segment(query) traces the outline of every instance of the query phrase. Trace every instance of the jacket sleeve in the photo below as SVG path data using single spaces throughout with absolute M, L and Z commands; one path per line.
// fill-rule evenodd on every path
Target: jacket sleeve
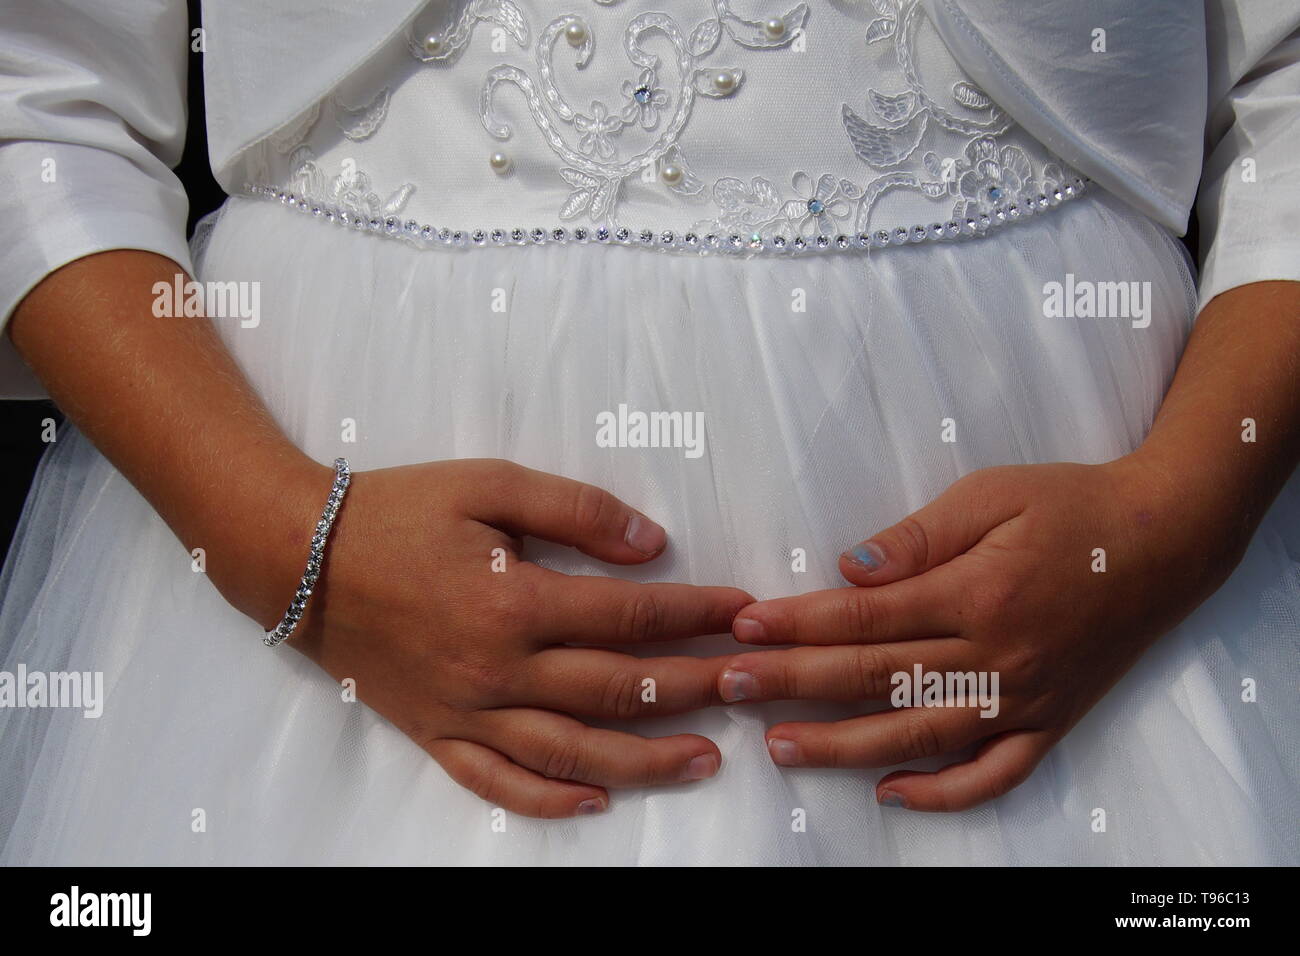
M 1207 130 L 1207 154 L 1197 206 L 1201 235 L 1202 268 L 1199 291 L 1201 308 L 1217 295 L 1239 285 L 1264 280 L 1300 280 L 1300 5 L 1291 0 L 1215 0 L 1207 5 L 1207 31 L 1210 43 L 1210 112 Z
M 80 257 L 112 249 L 141 249 L 164 255 L 191 269 L 185 234 L 188 198 L 171 169 L 179 161 L 185 136 L 185 79 L 189 40 L 185 0 L 6 0 L 0 27 L 0 333 L 23 297 L 50 272 Z M 7 335 L 0 335 L 0 398 L 44 397 L 43 389 L 17 355 Z

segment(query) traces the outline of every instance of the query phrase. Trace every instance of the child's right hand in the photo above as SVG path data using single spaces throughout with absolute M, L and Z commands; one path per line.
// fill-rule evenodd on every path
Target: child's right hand
M 420 464 L 354 474 L 326 551 L 322 575 L 291 644 L 338 679 L 353 678 L 360 697 L 430 753 L 456 781 L 495 805 L 532 817 L 563 817 L 606 809 L 609 788 L 672 784 L 713 776 L 722 760 L 715 744 L 691 733 L 655 739 L 590 727 L 575 717 L 618 718 L 679 713 L 723 702 L 715 690 L 723 658 L 640 658 L 610 650 L 565 645 L 630 645 L 729 632 L 733 617 L 753 599 L 739 589 L 672 584 L 637 584 L 613 578 L 564 575 L 519 559 L 520 536 L 531 535 L 568 545 L 615 565 L 641 563 L 658 555 L 667 543 L 663 529 L 601 489 L 497 460 L 463 460 Z M 253 613 L 269 629 L 278 621 L 302 571 L 307 551 L 298 544 L 283 547 L 277 586 L 256 591 L 280 596 Z M 310 494 L 323 507 L 333 470 L 316 465 Z M 642 702 L 643 680 L 655 680 L 655 702 Z

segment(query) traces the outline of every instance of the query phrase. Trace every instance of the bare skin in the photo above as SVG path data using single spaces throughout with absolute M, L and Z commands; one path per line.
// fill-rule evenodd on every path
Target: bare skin
M 860 545 L 841 557 L 840 570 L 852 587 L 757 603 L 736 618 L 733 634 L 744 643 L 809 645 L 735 657 L 720 679 L 719 690 L 728 701 L 786 699 L 887 700 L 891 675 L 921 664 L 926 671 L 998 672 L 1001 709 L 994 718 L 980 717 L 978 708 L 902 708 L 833 723 L 783 723 L 768 729 L 769 752 L 784 766 L 879 768 L 978 746 L 975 756 L 931 773 L 900 771 L 885 776 L 876 787 L 880 803 L 922 811 L 957 811 L 997 797 L 1021 783 L 1042 758 L 1151 646 L 1214 592 L 1237 565 L 1260 520 L 1300 460 L 1300 282 L 1265 282 L 1243 286 L 1217 296 L 1202 312 L 1150 435 L 1134 453 L 1104 465 L 1053 464 L 991 468 L 967 475 L 932 503 L 864 542 L 872 559 L 864 562 Z M 1093 572 L 1093 548 L 1107 551 L 1107 573 Z M 1256 421 L 1256 442 L 1242 441 L 1244 419 Z
M 746 699 L 801 697 L 860 700 L 880 696 L 882 674 L 920 661 L 928 669 L 999 670 L 1004 701 L 994 727 L 964 724 L 949 711 L 906 710 L 832 724 L 785 724 L 769 728 L 775 758 L 799 765 L 877 767 L 986 740 L 976 758 L 931 774 L 896 772 L 880 781 L 877 798 L 921 810 L 960 810 L 1011 790 L 1156 639 L 1213 592 L 1236 564 L 1262 514 L 1296 465 L 1300 434 L 1300 283 L 1246 285 L 1217 297 L 1202 314 L 1151 435 L 1138 451 L 1108 465 L 1009 466 L 973 473 L 918 513 L 871 539 L 888 560 L 873 572 L 845 557 L 840 568 L 853 587 L 755 604 L 740 590 L 565 577 L 518 560 L 519 537 L 537 534 L 618 565 L 650 560 L 667 545 L 662 529 L 600 490 L 495 460 L 430 463 L 358 474 L 339 519 L 325 573 L 294 645 L 336 677 L 357 678 L 361 697 L 430 752 L 457 781 L 502 807 L 538 817 L 603 810 L 611 787 L 680 781 L 716 772 L 720 756 L 712 743 L 693 734 L 652 740 L 592 729 L 576 717 L 634 716 L 644 711 L 632 681 L 656 676 L 660 690 L 657 714 L 737 699 L 738 673 L 752 673 Z M 152 283 L 172 280 L 179 267 L 147 252 L 119 251 L 86 257 L 48 276 L 21 304 L 10 325 L 14 343 L 67 414 L 145 496 L 187 547 L 205 546 L 211 580 L 232 605 L 270 628 L 295 587 L 332 471 L 302 455 L 279 431 L 205 320 L 157 320 L 150 313 Z M 612 650 L 564 647 L 567 642 L 619 645 L 726 631 L 747 642 L 819 645 L 712 660 L 672 658 L 634 662 Z M 511 570 L 488 584 L 490 551 L 505 548 Z M 1106 547 L 1111 574 L 1090 572 L 1091 548 Z M 1239 440 L 1244 417 L 1258 421 L 1257 443 Z
M 506 810 L 544 818 L 597 812 L 609 806 L 608 788 L 689 782 L 716 774 L 722 759 L 713 742 L 692 733 L 656 739 L 592 728 L 576 718 L 663 715 L 720 703 L 715 688 L 722 659 L 638 658 L 617 651 L 629 644 L 722 633 L 752 597 L 736 589 L 666 584 L 640 585 L 611 578 L 565 576 L 519 560 L 520 536 L 535 535 L 572 546 L 615 565 L 650 561 L 668 545 L 664 529 L 600 489 L 497 461 L 433 462 L 357 474 L 340 514 L 307 616 L 289 643 L 337 678 L 353 677 L 360 697 L 424 747 L 458 782 Z M 210 579 L 230 603 L 268 629 L 279 620 L 302 572 L 311 536 L 334 471 L 303 456 L 280 432 L 206 319 L 157 319 L 151 313 L 153 283 L 170 282 L 181 269 L 166 258 L 138 251 L 113 251 L 79 259 L 47 277 L 22 301 L 11 322 L 12 341 L 64 411 L 151 503 L 187 548 L 204 547 Z M 507 553 L 507 573 L 491 572 L 491 554 L 499 546 Z M 645 677 L 657 680 L 657 701 L 645 705 L 640 692 Z M 567 642 L 613 645 L 613 650 L 565 647 Z

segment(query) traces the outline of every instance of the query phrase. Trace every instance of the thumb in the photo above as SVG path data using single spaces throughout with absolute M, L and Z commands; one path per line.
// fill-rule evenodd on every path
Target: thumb
M 877 586 L 918 575 L 949 561 L 973 547 L 991 530 L 1021 512 L 1019 496 L 1012 492 L 1012 484 L 1001 474 L 1002 468 L 973 473 L 957 481 L 936 499 L 897 523 L 844 552 L 840 559 L 840 572 L 850 583 L 861 586 Z

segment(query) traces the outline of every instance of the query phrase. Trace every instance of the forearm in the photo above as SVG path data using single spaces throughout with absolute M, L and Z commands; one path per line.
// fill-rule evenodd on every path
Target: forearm
M 208 572 L 234 605 L 267 624 L 295 587 L 276 555 L 306 552 L 312 529 L 329 484 L 330 469 L 309 460 L 285 437 L 251 389 L 207 318 L 153 316 L 154 283 L 171 282 L 182 269 L 166 258 L 140 251 L 111 251 L 77 260 L 47 277 L 19 304 L 8 329 L 16 348 L 35 371 L 59 406 L 156 509 L 188 550 L 204 548 Z
M 1200 533 L 1227 537 L 1221 544 L 1235 550 L 1243 549 L 1268 507 L 1300 461 L 1300 282 L 1259 282 L 1235 288 L 1214 298 L 1201 314 L 1149 436 L 1136 456 L 1151 466 L 1163 489 L 1163 500 L 1212 509 L 1219 521 L 1207 520 Z M 1254 423 L 1254 441 L 1247 441 L 1247 419 Z

